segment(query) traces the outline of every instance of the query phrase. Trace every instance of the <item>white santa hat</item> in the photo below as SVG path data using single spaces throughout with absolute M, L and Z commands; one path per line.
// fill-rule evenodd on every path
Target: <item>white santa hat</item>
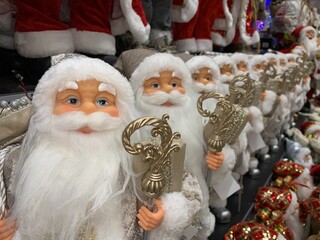
M 168 53 L 158 53 L 154 51 L 150 50 L 142 49 L 135 49 L 123 52 L 115 66 L 121 69 L 125 75 L 130 81 L 134 93 L 137 93 L 147 79 L 154 77 L 159 77 L 159 73 L 165 71 L 173 71 L 173 75 L 181 79 L 182 79 L 182 86 L 187 89 L 193 91 L 191 86 L 192 80 L 190 72 L 183 60 L 180 58 Z
M 276 54 L 274 53 L 268 52 L 270 53 L 265 53 L 264 56 L 268 59 L 268 63 L 272 58 L 273 60 L 273 57 L 278 65 L 279 60 L 278 62 L 278 58 Z
M 249 57 L 248 55 L 243 53 L 237 53 L 239 52 L 235 53 L 231 56 L 231 57 L 236 64 L 240 63 L 242 61 L 246 63 L 249 63 Z
M 211 57 L 205 56 L 197 56 L 193 57 L 189 60 L 186 63 L 187 66 L 192 74 L 194 73 L 198 73 L 201 68 L 208 68 L 213 75 L 215 79 L 220 79 L 220 72 L 219 68 L 215 62 Z
M 214 56 L 214 61 L 216 62 L 219 67 L 220 67 L 225 64 L 227 64 L 231 65 L 235 72 L 235 75 L 237 71 L 237 67 L 234 60 L 229 56 L 225 55 L 220 55 L 215 57 Z
M 292 58 L 296 59 L 295 60 L 300 56 L 298 54 L 294 53 L 289 53 L 285 54 L 285 55 L 287 59 L 288 60 Z
M 49 69 L 40 79 L 33 96 L 33 106 L 34 114 L 31 120 L 30 124 L 34 124 L 34 127 L 38 129 L 50 126 L 47 121 L 50 121 L 52 114 L 55 102 L 55 95 L 60 90 L 65 88 L 74 82 L 85 80 L 94 79 L 102 83 L 105 83 L 110 90 L 116 94 L 116 104 L 119 110 L 120 116 L 128 116 L 128 114 L 133 113 L 134 105 L 134 98 L 132 90 L 129 83 L 126 78 L 121 75 L 115 68 L 101 60 L 82 56 L 82 55 L 67 54 L 65 59 L 63 59 Z
M 278 52 L 277 55 L 276 55 L 279 61 L 280 64 L 280 60 L 284 60 L 287 65 L 287 58 L 285 54 Z

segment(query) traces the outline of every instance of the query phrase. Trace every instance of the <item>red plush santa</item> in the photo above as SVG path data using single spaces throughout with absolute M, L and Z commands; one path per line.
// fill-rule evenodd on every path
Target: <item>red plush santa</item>
M 245 0 L 241 1 L 229 1 L 231 10 L 232 18 L 232 23 L 230 26 L 226 24 L 226 21 L 224 20 L 225 16 L 223 12 L 219 11 L 217 16 L 212 26 L 212 30 L 211 35 L 213 43 L 216 45 L 225 47 L 226 46 L 233 42 L 238 43 L 240 39 L 246 45 L 252 45 L 257 43 L 261 40 L 259 34 L 252 26 L 252 12 L 253 14 L 252 4 L 250 0 Z
M 15 31 L 15 44 L 18 51 L 22 56 L 34 58 L 45 57 L 61 53 L 71 52 L 75 51 L 92 54 L 114 55 L 116 51 L 115 48 L 115 40 L 114 36 L 123 33 L 127 30 L 131 31 L 136 40 L 142 43 L 147 41 L 149 36 L 150 28 L 146 20 L 140 0 L 129 0 L 112 1 L 104 0 L 94 1 L 86 0 L 82 1 L 70 0 L 66 1 L 56 0 L 45 1 L 39 0 L 32 0 L 28 1 L 18 0 L 14 0 L 17 7 Z
M 174 4 L 172 12 L 174 13 L 172 18 L 173 24 L 172 28 L 173 34 L 173 42 L 179 51 L 188 51 L 193 52 L 212 51 L 211 30 L 212 26 L 215 20 L 221 12 L 225 14 L 226 25 L 224 26 L 229 27 L 229 25 L 232 21 L 232 16 L 229 11 L 228 0 L 199 0 L 195 1 L 189 0 L 184 3 L 186 1 L 175 1 L 181 4 L 183 9 L 178 9 Z M 198 2 L 196 4 L 192 2 Z
M 317 33 L 314 27 L 310 26 L 299 26 L 294 29 L 292 33 L 298 40 L 299 44 L 303 46 L 307 53 L 309 58 L 311 59 L 314 57 L 315 51 L 317 47 L 319 44 L 319 42 L 317 38 Z

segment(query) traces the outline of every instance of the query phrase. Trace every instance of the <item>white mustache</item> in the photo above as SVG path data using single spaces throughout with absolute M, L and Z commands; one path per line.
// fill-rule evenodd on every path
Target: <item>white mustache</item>
M 207 93 L 214 91 L 216 91 L 216 85 L 212 83 L 207 83 L 206 85 L 200 82 L 196 82 L 198 83 L 194 83 L 194 86 L 197 92 L 201 92 L 203 91 Z
M 95 131 L 103 131 L 107 130 L 114 129 L 120 126 L 121 122 L 120 117 L 111 117 L 108 113 L 102 112 L 96 112 L 88 115 L 80 111 L 73 111 L 75 112 L 70 112 L 60 115 L 53 115 L 53 127 L 60 130 L 66 131 L 70 131 L 77 130 L 84 127 L 88 127 Z
M 141 97 L 141 101 L 151 105 L 159 105 L 159 106 L 167 102 L 169 102 L 175 105 L 181 105 L 185 103 L 187 99 L 185 95 L 176 90 L 174 90 L 169 93 L 164 92 L 162 91 L 158 91 L 154 93 L 148 94 L 143 94 Z
M 230 76 L 226 75 L 221 75 L 220 80 L 222 83 L 230 83 L 235 77 L 235 75 L 228 75 Z

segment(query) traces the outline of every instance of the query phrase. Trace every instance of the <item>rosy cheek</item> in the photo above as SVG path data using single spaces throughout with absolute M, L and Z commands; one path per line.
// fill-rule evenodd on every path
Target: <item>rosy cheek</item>
M 148 93 L 146 94 L 150 93 L 154 93 L 159 91 L 161 89 L 155 88 L 145 88 L 144 91 L 144 93 Z
M 109 107 L 104 110 L 104 111 L 109 114 L 110 114 L 110 116 L 114 117 L 118 117 L 119 116 L 119 112 L 117 108 L 115 107 Z
M 61 115 L 68 112 L 75 111 L 78 109 L 70 105 L 58 105 L 60 106 L 56 106 L 54 109 L 53 114 L 57 115 Z

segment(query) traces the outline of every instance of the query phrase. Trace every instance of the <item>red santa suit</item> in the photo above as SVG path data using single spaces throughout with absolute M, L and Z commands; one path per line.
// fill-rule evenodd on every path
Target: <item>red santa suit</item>
M 251 1 L 247 0 L 241 1 L 234 1 L 231 7 L 232 21 L 231 25 L 229 25 L 224 21 L 225 16 L 222 11 L 219 11 L 219 15 L 216 18 L 212 26 L 211 37 L 214 44 L 216 45 L 225 47 L 226 46 L 233 42 L 237 44 L 239 37 L 247 45 L 252 45 L 257 43 L 261 40 L 259 34 L 252 26 L 252 6 Z
M 219 11 L 224 12 L 228 23 L 232 22 L 232 17 L 229 11 L 227 1 L 229 0 L 198 0 L 198 6 L 194 5 L 196 10 L 195 14 L 191 19 L 186 21 L 180 17 L 173 17 L 173 26 L 172 26 L 174 46 L 175 44 L 179 51 L 188 51 L 193 52 L 208 51 L 212 51 L 211 30 L 212 25 L 214 21 L 218 15 Z M 186 3 L 184 7 L 185 9 L 188 5 Z
M 63 10 L 68 11 L 66 4 L 61 0 L 41 1 L 43 0 L 14 0 L 17 7 L 15 34 L 15 43 L 18 51 L 22 56 L 29 57 L 45 57 L 61 53 L 76 51 L 93 54 L 98 54 L 115 55 L 115 41 L 113 32 L 122 33 L 127 27 L 139 41 L 147 41 L 150 29 L 146 21 L 141 2 L 137 0 L 127 1 L 123 0 L 115 1 L 100 0 L 96 1 L 85 0 L 83 1 L 69 0 L 68 5 L 70 12 L 65 21 L 62 20 Z M 114 23 L 118 23 L 125 16 L 127 24 L 122 21 L 121 30 L 115 31 L 120 26 L 112 28 L 111 23 L 112 18 L 118 19 Z M 123 15 L 118 13 L 113 16 L 113 8 L 120 5 Z

